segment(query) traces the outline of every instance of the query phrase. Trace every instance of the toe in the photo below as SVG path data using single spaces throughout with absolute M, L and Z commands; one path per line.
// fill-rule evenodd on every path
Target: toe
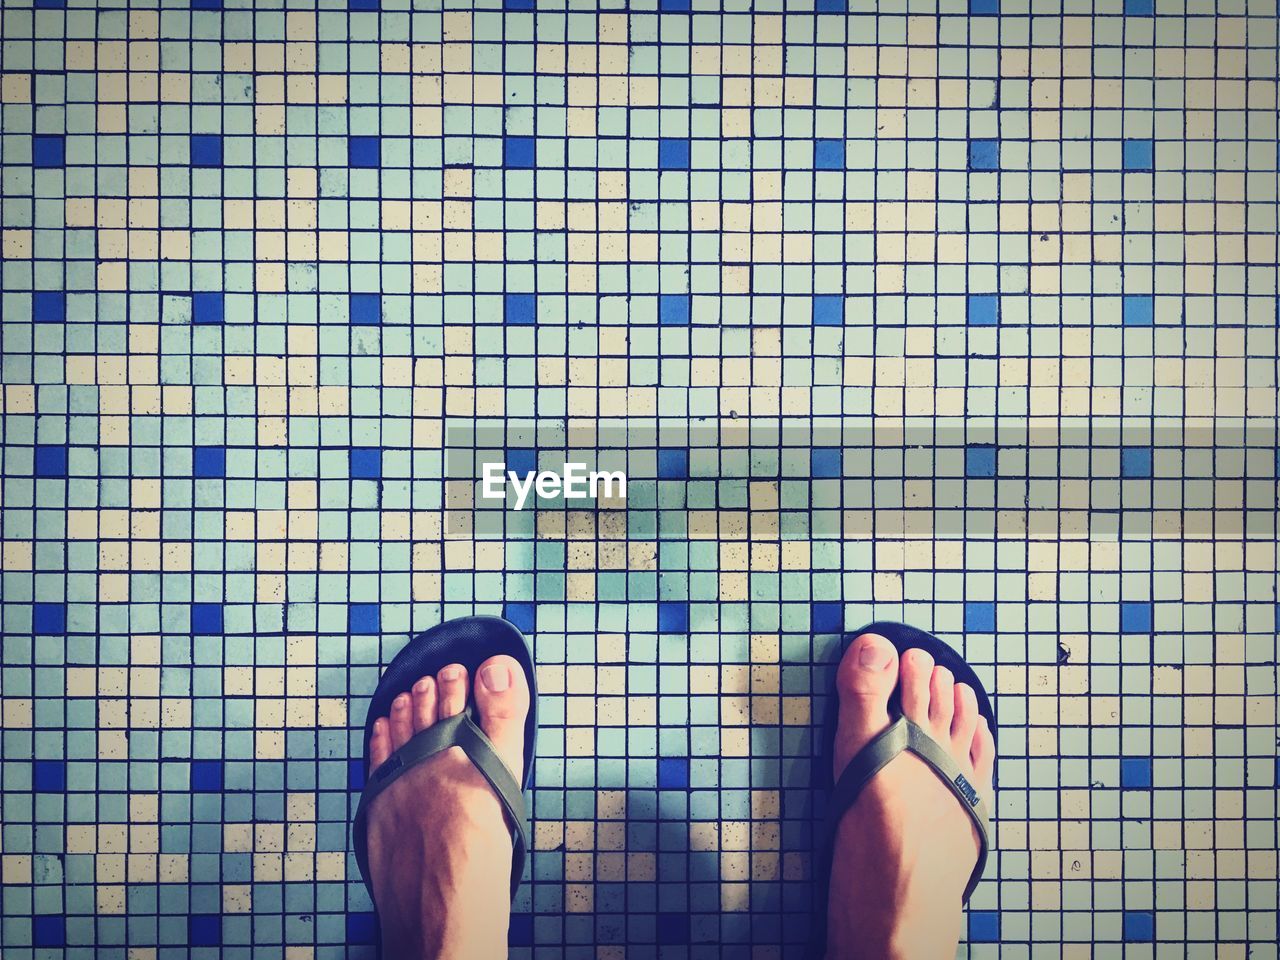
M 465 668 L 458 664 L 450 664 L 440 670 L 437 676 L 437 715 L 440 720 L 455 716 L 463 712 L 466 703 L 467 687 L 467 673 Z
M 839 710 L 832 775 L 838 777 L 851 758 L 890 722 L 887 705 L 898 678 L 897 650 L 884 636 L 868 633 L 859 636 L 850 644 L 839 663 L 836 680 Z
M 392 749 L 388 719 L 379 717 L 374 723 L 369 745 L 369 767 L 370 773 L 380 767 L 390 756 Z
M 923 649 L 912 648 L 902 655 L 900 671 L 902 711 L 909 719 L 923 726 L 929 726 L 930 685 L 934 664 L 933 656 Z
M 415 733 L 431 726 L 436 721 L 437 707 L 437 695 L 435 679 L 429 676 L 424 676 L 417 681 L 413 688 L 413 722 Z
M 846 698 L 882 700 L 885 704 L 897 680 L 896 672 L 892 669 L 896 664 L 897 652 L 892 643 L 880 635 L 867 633 L 857 637 L 846 650 L 839 664 L 837 675 L 837 688 L 843 702 Z
M 954 691 L 954 676 L 949 669 L 936 665 L 931 675 L 930 686 L 929 715 L 931 729 L 935 737 L 945 742 L 949 740 L 954 713 L 955 702 Z
M 393 749 L 399 749 L 411 738 L 413 731 L 412 708 L 412 697 L 407 693 L 401 693 L 393 701 L 389 719 L 391 744 Z
M 992 784 L 996 753 L 994 741 L 986 717 L 980 717 L 977 731 L 973 739 L 970 755 L 970 759 L 976 776 L 981 787 L 989 796 Z
M 524 671 L 518 662 L 509 656 L 500 655 L 489 658 L 480 666 L 475 687 L 476 704 L 480 725 L 518 781 L 523 770 L 524 726 L 529 709 L 530 695 Z
M 954 714 L 950 731 L 953 754 L 961 759 L 967 758 L 971 752 L 974 736 L 978 726 L 979 714 L 976 696 L 972 687 L 964 683 L 957 683 L 954 688 Z

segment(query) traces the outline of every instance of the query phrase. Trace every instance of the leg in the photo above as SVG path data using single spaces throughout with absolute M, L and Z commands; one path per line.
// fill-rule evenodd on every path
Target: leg
M 830 880 L 827 956 L 832 960 L 949 960 L 955 956 L 963 919 L 962 895 L 979 853 L 977 830 L 954 796 L 931 769 L 913 755 L 903 753 L 891 761 L 870 782 L 839 824 Z M 838 668 L 839 711 L 834 762 L 836 777 L 869 740 L 889 725 L 888 699 L 900 680 L 903 712 L 945 746 L 984 796 L 990 796 L 995 755 L 993 739 L 970 687 L 958 683 L 923 650 L 908 650 L 900 659 L 892 643 L 876 634 L 864 634 L 851 643 Z
M 377 799 L 370 816 L 368 832 L 369 866 L 386 957 L 479 960 L 506 956 L 512 845 L 503 810 L 492 789 L 459 748 L 451 748 L 404 774 Z M 375 769 L 416 732 L 463 711 L 469 696 L 474 696 L 480 725 L 518 781 L 523 762 L 523 733 L 530 697 L 523 669 L 511 657 L 496 656 L 482 664 L 472 690 L 464 667 L 447 665 L 434 677 L 424 677 L 394 701 L 390 717 L 377 719 L 370 745 L 370 769 Z

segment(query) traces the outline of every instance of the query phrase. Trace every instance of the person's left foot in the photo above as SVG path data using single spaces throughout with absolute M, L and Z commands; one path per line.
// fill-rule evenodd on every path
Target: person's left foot
M 502 807 L 493 789 L 461 750 L 454 746 L 405 772 L 373 801 L 368 820 L 368 864 L 386 957 L 482 960 L 506 957 L 512 842 Z M 416 733 L 463 711 L 469 695 L 474 696 L 477 721 L 518 783 L 523 766 L 524 726 L 531 700 L 523 668 L 510 656 L 494 656 L 481 665 L 472 691 L 465 668 L 453 663 L 433 677 L 426 676 L 394 700 L 389 717 L 376 719 L 369 749 L 369 770 L 375 770 Z
M 962 926 L 963 894 L 977 860 L 980 840 L 970 816 L 936 772 L 913 754 L 904 751 L 873 776 L 838 824 L 830 876 L 827 960 L 942 960 L 954 957 Z M 892 722 L 887 704 L 893 691 L 900 686 L 902 713 L 925 731 L 965 774 L 981 795 L 990 799 L 996 752 L 987 720 L 979 714 L 975 692 L 921 649 L 911 649 L 901 656 L 884 636 L 867 632 L 854 639 L 839 664 L 837 678 L 839 705 L 833 775 L 837 780 L 852 759 Z

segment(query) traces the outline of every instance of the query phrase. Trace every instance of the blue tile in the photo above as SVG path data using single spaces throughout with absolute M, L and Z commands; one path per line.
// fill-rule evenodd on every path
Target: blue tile
M 1121 789 L 1151 789 L 1153 780 L 1152 757 L 1128 757 L 1120 759 Z
M 658 165 L 659 170 L 689 170 L 691 165 L 691 144 L 688 138 L 659 138 Z
M 536 633 L 536 604 L 528 602 L 506 602 L 503 608 L 503 618 L 525 633 Z
M 513 472 L 522 478 L 537 471 L 537 450 L 526 448 L 509 448 L 505 454 L 505 465 L 508 472 Z
M 362 791 L 366 782 L 365 766 L 363 757 L 348 760 L 347 767 L 347 780 L 348 790 L 353 791 Z
M 33 5 L 35 9 L 65 9 L 67 5 L 66 0 L 34 0 Z
M 688 789 L 690 782 L 690 762 L 688 757 L 663 757 L 658 759 L 657 778 L 657 785 L 659 789 L 681 790 Z
M 994 943 L 1000 941 L 1000 917 L 997 911 L 970 910 L 968 916 L 968 941 L 979 943 Z
M 65 168 L 66 162 L 65 135 L 35 135 L 32 139 L 32 166 L 41 169 Z
M 353 635 L 373 635 L 380 632 L 380 609 L 377 603 L 350 603 L 348 610 L 348 631 Z
M 349 297 L 349 322 L 353 325 L 379 325 L 382 320 L 382 299 L 380 294 L 374 293 L 352 293 Z
M 190 945 L 194 947 L 205 946 L 220 946 L 222 941 L 222 921 L 220 916 L 216 914 L 193 914 L 188 917 L 188 934 Z
M 685 601 L 658 601 L 658 632 L 663 633 L 687 633 L 689 629 L 689 603 Z
M 503 164 L 506 169 L 531 169 L 535 166 L 536 158 L 536 148 L 534 138 L 529 136 L 505 136 L 503 142 Z
M 44 948 L 55 947 L 64 947 L 66 943 L 66 919 L 64 915 L 58 914 L 38 915 L 33 918 L 33 946 Z
M 1154 914 L 1150 911 L 1124 911 L 1123 920 L 1123 934 L 1125 942 L 1154 942 Z
M 38 291 L 32 294 L 32 318 L 35 323 L 61 323 L 66 321 L 66 293 L 61 291 Z
M 226 449 L 221 446 L 198 446 L 193 449 L 193 477 L 202 479 L 213 478 L 224 478 L 226 474 Z
M 688 325 L 691 321 L 691 299 L 689 294 L 662 294 L 659 300 L 659 321 L 661 325 Z
M 811 607 L 811 630 L 815 633 L 841 633 L 844 628 L 844 605 L 842 601 L 814 601 Z
M 379 136 L 360 135 L 348 137 L 348 167 L 356 169 L 375 169 L 381 167 L 381 145 Z
M 33 784 L 36 792 L 47 793 L 61 793 L 66 791 L 67 783 L 66 762 L 62 760 L 44 759 L 34 760 L 33 771 Z
M 1151 448 L 1143 447 L 1124 447 L 1121 451 L 1121 475 L 1125 478 L 1151 478 L 1153 474 L 1153 452 Z
M 223 139 L 220 134 L 191 134 L 190 139 L 190 166 L 200 168 L 217 168 L 222 166 L 224 158 Z
M 688 449 L 659 449 L 657 453 L 657 471 L 659 479 L 684 479 L 688 477 Z
M 209 602 L 196 602 L 191 604 L 191 632 L 195 635 L 216 635 L 223 632 L 223 609 L 221 604 Z
M 1126 139 L 1123 143 L 1123 171 L 1152 171 L 1154 164 L 1154 148 L 1153 141 L 1149 139 Z
M 508 944 L 514 946 L 531 946 L 534 941 L 534 932 L 533 915 L 526 913 L 511 913 L 508 930 Z
M 191 793 L 214 793 L 221 792 L 224 787 L 224 765 L 222 760 L 212 759 L 197 759 L 190 762 L 189 782 Z
M 990 445 L 974 445 L 966 448 L 965 467 L 965 477 L 970 478 L 994 478 L 997 474 L 997 452 L 995 447 Z
M 532 11 L 536 9 L 535 0 L 504 0 L 503 6 L 505 10 L 514 12 L 527 11 Z
M 972 15 L 998 15 L 1000 11 L 999 8 L 999 0 L 970 0 L 969 5 L 969 13 Z
M 351 912 L 346 915 L 346 939 L 348 944 L 376 944 L 378 931 L 376 917 L 373 912 Z
M 967 320 L 970 325 L 979 326 L 996 326 L 999 321 L 999 297 L 994 294 L 970 294 L 967 299 Z
M 658 914 L 656 929 L 658 945 L 675 945 L 688 944 L 691 938 L 690 931 L 690 917 L 688 913 L 663 912 Z
M 816 139 L 814 145 L 814 156 L 813 165 L 815 170 L 843 170 L 845 166 L 845 142 L 841 139 Z
M 843 13 L 847 12 L 847 0 L 816 0 L 815 7 L 816 12 L 821 13 Z
M 1154 301 L 1152 295 L 1125 295 L 1123 299 L 1122 316 L 1122 323 L 1126 326 L 1151 326 L 1154 322 Z
M 844 296 L 837 294 L 818 294 L 813 297 L 812 316 L 812 323 L 816 326 L 843 326 L 845 301 Z
M 380 448 L 368 447 L 351 447 L 349 454 L 349 470 L 351 479 L 380 479 L 382 475 L 382 452 Z
M 191 0 L 190 6 L 192 10 L 205 11 L 219 11 L 223 9 L 223 5 L 222 0 Z
M 1134 16 L 1149 16 L 1154 15 L 1154 0 L 1124 0 L 1124 11 L 1125 15 Z
M 348 0 L 348 9 L 352 12 L 377 12 L 380 8 L 380 0 Z
M 529 293 L 507 293 L 504 298 L 504 320 L 507 324 L 518 325 L 530 325 L 536 323 L 536 295 Z
M 1153 604 L 1148 601 L 1127 601 L 1121 603 L 1121 633 L 1151 633 L 1153 629 Z
M 691 9 L 691 0 L 660 0 L 659 8 L 661 12 L 689 12 Z
M 811 476 L 815 479 L 839 478 L 843 475 L 842 462 L 842 449 L 837 447 L 817 447 L 812 449 L 810 454 L 811 464 Z
M 194 292 L 192 296 L 192 322 L 199 325 L 208 324 L 218 324 L 224 322 L 224 294 L 220 292 Z
M 968 166 L 971 171 L 994 171 L 999 169 L 999 141 L 995 139 L 974 139 L 969 141 L 968 154 Z
M 984 633 L 993 633 L 996 629 L 996 607 L 994 602 L 986 601 L 966 601 L 964 628 L 967 632 Z
M 38 602 L 33 605 L 32 623 L 34 635 L 64 635 L 66 631 L 66 607 L 65 603 L 45 602 Z
M 34 473 L 37 478 L 64 478 L 68 476 L 68 447 L 64 445 L 36 445 L 34 456 Z

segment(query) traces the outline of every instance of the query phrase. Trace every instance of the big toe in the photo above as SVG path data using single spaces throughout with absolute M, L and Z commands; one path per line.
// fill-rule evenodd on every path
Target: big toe
M 834 775 L 838 777 L 851 758 L 874 737 L 889 725 L 888 702 L 898 678 L 898 655 L 895 647 L 888 639 L 877 634 L 867 633 L 857 637 L 846 650 L 838 666 L 837 687 L 839 710 L 834 759 Z
M 524 671 L 520 664 L 510 656 L 498 655 L 483 662 L 478 671 L 474 690 L 480 725 L 517 781 L 521 779 L 524 762 L 524 729 L 530 703 L 530 693 Z

